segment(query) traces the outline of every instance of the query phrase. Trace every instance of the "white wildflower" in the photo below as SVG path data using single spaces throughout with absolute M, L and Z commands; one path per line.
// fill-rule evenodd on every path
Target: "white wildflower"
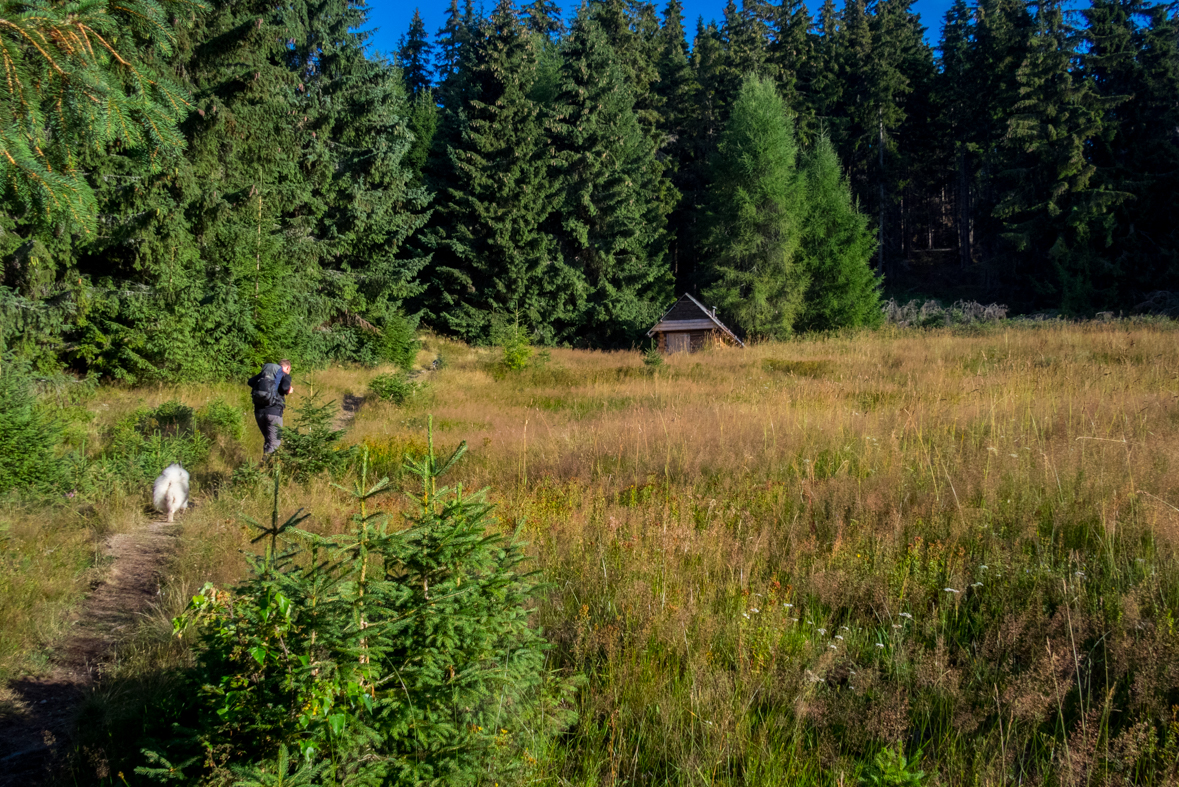
M 913 616 L 909 613 L 905 612 L 898 613 L 900 617 L 905 618 L 909 620 L 913 620 Z
M 885 647 L 883 643 L 878 642 L 877 644 L 876 642 L 876 647 L 879 648 L 883 649 Z
M 961 591 L 958 590 L 953 588 L 947 587 L 945 589 L 944 587 L 944 592 L 952 593 L 955 594 L 959 594 Z

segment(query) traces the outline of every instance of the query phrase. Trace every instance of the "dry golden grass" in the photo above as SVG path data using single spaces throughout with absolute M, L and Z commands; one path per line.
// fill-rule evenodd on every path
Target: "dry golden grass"
M 451 480 L 489 488 L 504 520 L 522 519 L 549 589 L 538 601 L 537 619 L 555 645 L 552 667 L 586 674 L 577 726 L 558 749 L 544 754 L 546 780 L 553 784 L 700 784 L 841 783 L 855 778 L 883 745 L 924 746 L 927 771 L 950 783 L 1064 782 L 1163 784 L 1179 776 L 1160 763 L 1179 751 L 1179 630 L 1179 331 L 1173 323 L 1004 326 L 976 331 L 886 331 L 675 356 L 653 371 L 637 352 L 553 351 L 521 374 L 502 370 L 499 351 L 428 337 L 418 362 L 424 371 L 441 354 L 444 368 L 417 375 L 423 389 L 403 408 L 368 397 L 349 424 L 348 441 L 366 446 L 375 470 L 396 476 L 403 454 L 423 450 L 428 415 L 444 450 L 466 440 L 471 452 Z M 249 535 L 241 516 L 265 517 L 269 492 L 261 486 L 195 491 L 201 505 L 184 516 L 180 547 L 157 618 L 138 641 L 129 675 L 184 657 L 167 647 L 167 620 L 205 580 L 227 585 L 244 572 Z M 121 413 L 177 398 L 195 407 L 219 397 L 248 409 L 245 385 L 102 391 L 93 400 L 97 429 Z M 280 491 L 283 514 L 303 506 L 317 531 L 340 530 L 351 514 L 338 490 L 319 480 Z M 378 370 L 332 369 L 303 373 L 296 369 L 294 406 L 313 389 L 326 400 L 363 395 Z M 260 437 L 248 422 L 242 456 L 260 454 Z

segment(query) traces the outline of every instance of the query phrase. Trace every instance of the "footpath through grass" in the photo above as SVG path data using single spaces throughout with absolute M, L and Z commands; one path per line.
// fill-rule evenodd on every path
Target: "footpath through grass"
M 518 373 L 502 369 L 499 353 L 430 340 L 425 365 L 439 352 L 446 360 L 401 407 L 370 396 L 354 417 L 345 442 L 366 446 L 375 469 L 409 488 L 400 463 L 424 448 L 426 416 L 432 413 L 442 451 L 467 440 L 471 452 L 452 480 L 489 489 L 506 529 L 519 519 L 547 586 L 533 617 L 551 643 L 550 667 L 586 676 L 575 698 L 576 724 L 556 742 L 526 754 L 535 784 L 717 785 L 903 783 L 908 776 L 945 784 L 1174 784 L 1179 774 L 1179 332 L 1172 323 L 1003 326 L 978 332 L 887 332 L 678 356 L 652 369 L 639 354 L 555 350 Z M 206 580 L 227 584 L 243 575 L 250 536 L 240 516 L 265 517 L 270 507 L 265 482 L 238 468 L 259 449 L 257 434 L 220 427 L 196 477 L 199 506 L 182 517 L 181 545 L 156 614 L 128 644 L 88 703 L 75 778 L 82 782 L 132 773 L 145 720 L 165 706 L 171 673 L 187 664 L 186 644 L 171 638 L 169 619 Z M 7 509 L 2 584 L 41 611 L 22 613 L 0 593 L 0 666 L 11 674 L 37 669 L 78 592 L 96 536 L 141 518 L 147 490 Z M 199 411 L 218 397 L 245 412 L 245 386 L 150 391 L 99 390 L 74 406 L 90 413 L 84 431 L 97 446 L 126 412 L 176 399 Z M 344 496 L 322 476 L 280 491 L 283 514 L 306 507 L 315 532 L 340 532 L 350 513 Z M 327 370 L 301 376 L 296 386 L 323 388 L 327 399 L 364 394 L 375 371 Z

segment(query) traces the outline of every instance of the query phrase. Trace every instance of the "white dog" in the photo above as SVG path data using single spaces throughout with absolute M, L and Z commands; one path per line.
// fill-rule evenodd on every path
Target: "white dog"
M 187 507 L 189 488 L 189 473 L 183 469 L 181 465 L 174 463 L 165 468 L 154 484 L 153 495 L 153 504 L 155 509 L 167 515 L 167 522 L 173 522 L 174 513 Z

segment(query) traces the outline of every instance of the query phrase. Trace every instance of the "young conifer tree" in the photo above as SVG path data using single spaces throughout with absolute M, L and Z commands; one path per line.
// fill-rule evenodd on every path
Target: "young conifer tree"
M 625 83 L 614 53 L 598 23 L 584 10 L 578 14 L 563 48 L 561 83 L 552 130 L 561 187 L 558 236 L 562 257 L 579 275 L 582 285 L 576 293 L 575 317 L 556 338 L 596 346 L 628 344 L 657 319 L 672 291 L 663 258 L 666 243 L 665 218 L 657 199 L 662 170 L 650 139 L 644 134 L 633 110 L 633 96 Z
M 536 588 L 534 574 L 522 569 L 527 556 L 518 536 L 499 533 L 483 493 L 439 485 L 439 478 L 463 456 L 465 442 L 446 461 L 436 457 L 431 433 L 426 456 L 405 466 L 421 483 L 403 528 L 372 506 L 390 487 L 387 477 L 371 485 L 363 464 L 353 496 L 359 506 L 346 533 L 324 537 L 298 527 L 307 517 L 300 511 L 283 522 L 278 515 L 278 476 L 270 526 L 256 524 L 265 553 L 251 560 L 251 575 L 228 591 L 206 586 L 174 625 L 197 633 L 195 686 L 181 699 L 193 736 L 174 736 L 162 753 L 177 763 L 196 750 L 212 749 L 248 783 L 301 784 L 313 767 L 321 785 L 471 785 L 479 783 L 518 783 L 528 766 L 527 749 L 537 751 L 573 719 L 564 705 L 572 686 L 545 670 L 545 640 L 529 623 L 528 603 Z M 169 781 L 196 784 L 208 758 L 190 758 L 187 775 L 174 768 Z M 293 763 L 279 746 L 299 751 Z
M 802 175 L 805 185 L 806 208 L 799 259 L 806 272 L 808 283 L 805 300 L 797 325 L 798 330 L 827 330 L 845 327 L 875 326 L 881 321 L 879 282 L 870 265 L 876 243 L 867 218 L 858 208 L 833 146 L 825 135 L 820 135 L 805 157 Z
M 703 294 L 744 332 L 753 338 L 784 338 L 792 334 L 806 288 L 806 272 L 796 257 L 800 242 L 805 205 L 796 165 L 797 151 L 790 114 L 770 79 L 750 75 L 744 82 L 722 134 L 718 152 L 712 164 L 708 198 L 707 272 Z

